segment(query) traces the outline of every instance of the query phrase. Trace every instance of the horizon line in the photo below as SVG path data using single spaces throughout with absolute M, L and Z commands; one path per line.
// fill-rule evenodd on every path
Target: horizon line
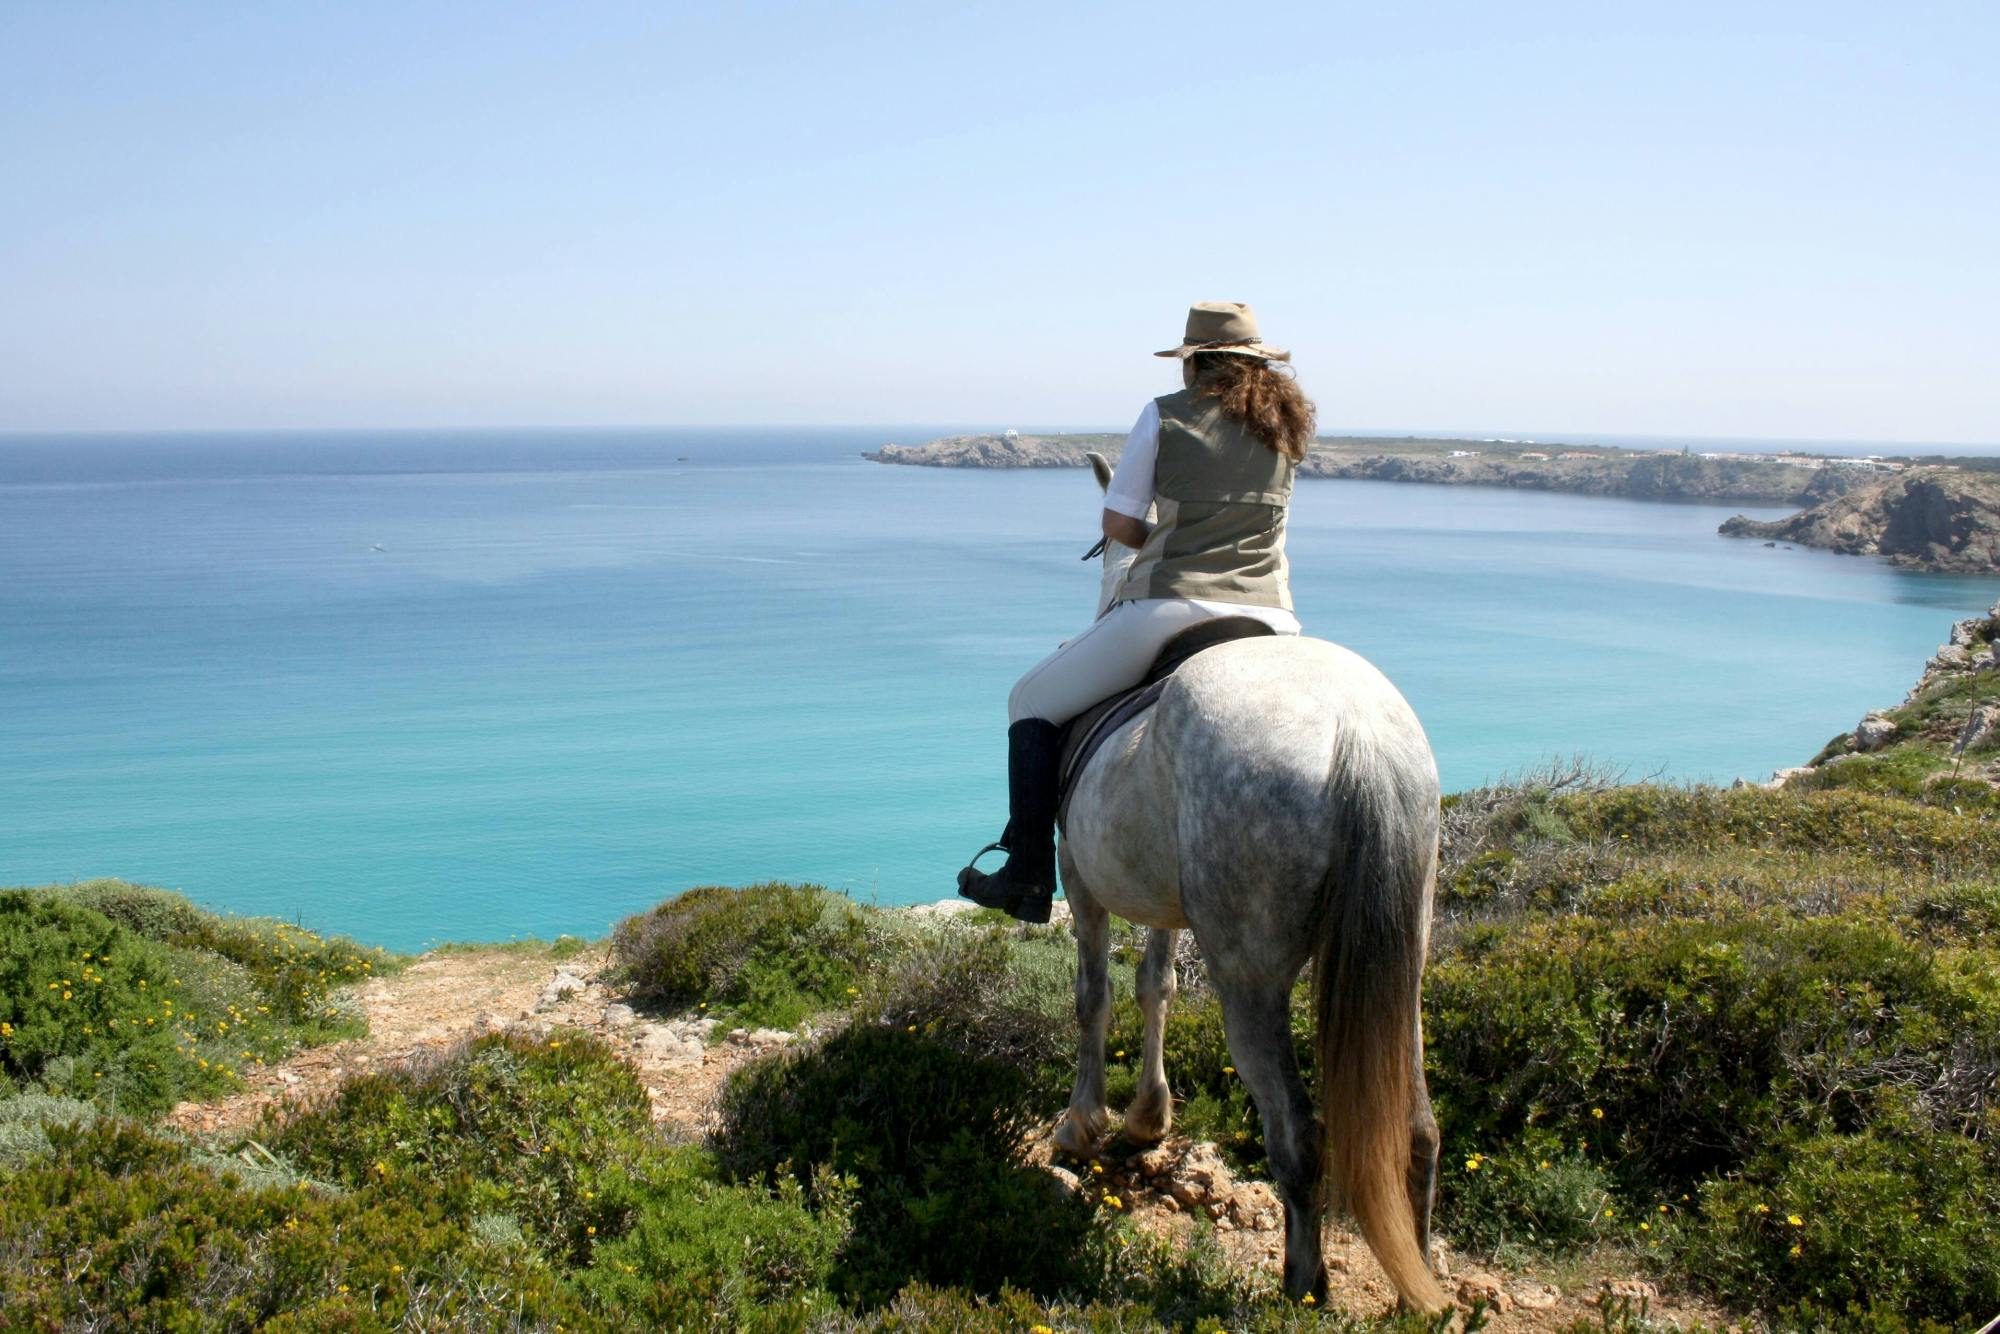
M 753 431 L 869 430 L 874 431 L 941 431 L 962 434 L 999 434 L 1008 429 L 1039 435 L 1088 434 L 1125 435 L 1125 429 L 1067 425 L 994 426 L 867 422 L 780 422 L 752 423 L 535 423 L 523 424 L 137 427 L 0 427 L 0 443 L 38 438 L 176 437 L 230 435 L 333 435 L 516 434 L 546 432 Z M 1942 440 L 1903 440 L 1797 436 L 1715 435 L 1696 432 L 1604 430 L 1513 430 L 1505 433 L 1487 428 L 1437 428 L 1346 426 L 1316 432 L 1315 439 L 1363 438 L 1464 440 L 1475 443 L 1588 444 L 1592 436 L 1607 439 L 1860 447 L 1893 447 L 1903 450 L 1941 447 L 1956 450 L 1990 450 L 2000 456 L 2000 441 Z

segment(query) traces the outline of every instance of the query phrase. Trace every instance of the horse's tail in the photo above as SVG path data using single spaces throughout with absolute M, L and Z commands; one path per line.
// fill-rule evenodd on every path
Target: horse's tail
M 1339 804 L 1343 834 L 1322 899 L 1314 946 L 1314 1001 L 1317 1023 L 1323 1198 L 1344 1201 L 1397 1292 L 1411 1305 L 1432 1313 L 1451 1305 L 1420 1251 L 1408 1185 L 1412 1150 L 1411 1114 L 1417 1071 L 1420 988 L 1427 944 L 1429 903 L 1437 860 L 1435 786 L 1411 792 L 1381 773 L 1368 782 L 1350 774 Z

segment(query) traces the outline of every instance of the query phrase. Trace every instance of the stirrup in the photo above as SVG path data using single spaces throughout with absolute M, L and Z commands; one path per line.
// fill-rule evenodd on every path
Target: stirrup
M 976 869 L 976 863 L 982 857 L 993 851 L 1008 852 L 1011 857 L 1011 852 L 1003 837 L 1003 840 L 990 843 L 981 849 L 967 864 L 966 869 Z

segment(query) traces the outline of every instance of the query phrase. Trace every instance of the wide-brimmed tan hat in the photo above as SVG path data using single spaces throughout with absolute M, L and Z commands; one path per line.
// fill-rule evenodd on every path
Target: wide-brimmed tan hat
M 1155 353 L 1161 357 L 1185 358 L 1194 354 L 1209 352 L 1257 357 L 1271 360 L 1289 361 L 1290 352 L 1262 343 L 1254 313 L 1248 304 L 1239 302 L 1201 301 L 1191 305 L 1187 318 L 1184 342 L 1178 347 Z

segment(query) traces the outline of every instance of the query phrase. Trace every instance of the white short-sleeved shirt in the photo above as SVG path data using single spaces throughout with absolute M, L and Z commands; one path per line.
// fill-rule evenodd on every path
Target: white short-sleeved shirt
M 1155 473 L 1161 423 L 1156 402 L 1148 400 L 1128 437 L 1104 497 L 1104 507 L 1132 518 L 1144 520 L 1153 506 Z
M 1156 401 L 1147 401 L 1129 435 L 1103 499 L 1104 508 L 1144 521 L 1154 505 L 1154 485 L 1161 423 Z M 1278 608 L 1196 599 L 1176 599 L 1192 603 L 1214 615 L 1246 615 L 1266 622 L 1282 634 L 1300 634 L 1300 625 L 1293 613 Z M 1281 528 L 1279 541 L 1282 548 L 1284 534 Z

